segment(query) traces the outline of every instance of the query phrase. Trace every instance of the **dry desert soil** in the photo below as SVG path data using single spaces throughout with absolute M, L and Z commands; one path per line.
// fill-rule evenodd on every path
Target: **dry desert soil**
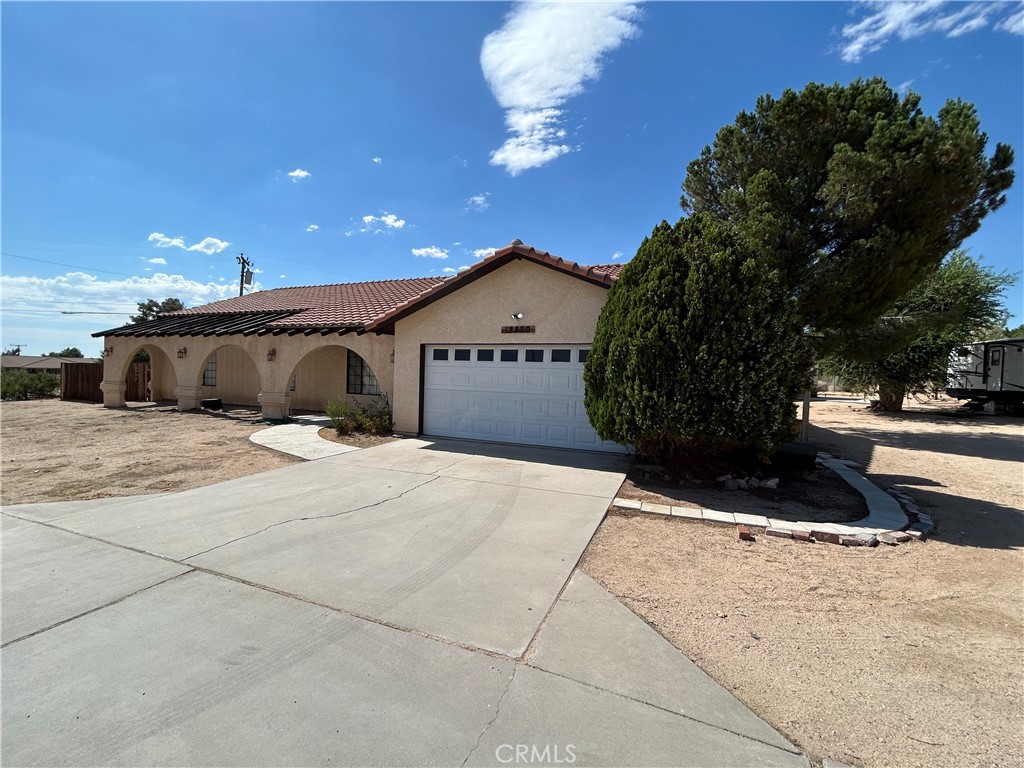
M 96 404 L 50 399 L 2 402 L 0 410 L 0 501 L 3 505 L 121 496 L 184 490 L 274 469 L 299 460 L 249 442 L 249 435 L 269 425 L 259 423 L 259 410 L 233 410 L 226 412 L 178 412 L 172 408 L 154 406 L 108 409 Z
M 874 414 L 860 402 L 814 402 L 810 439 L 821 449 L 862 463 L 868 477 L 881 487 L 903 486 L 939 526 L 930 541 L 893 547 L 851 548 L 758 536 L 755 544 L 738 541 L 735 527 L 650 515 L 610 515 L 600 527 L 582 561 L 582 568 L 733 693 L 817 760 L 829 758 L 857 766 L 1024 766 L 1024 420 L 1001 417 L 955 417 L 913 404 L 904 415 Z

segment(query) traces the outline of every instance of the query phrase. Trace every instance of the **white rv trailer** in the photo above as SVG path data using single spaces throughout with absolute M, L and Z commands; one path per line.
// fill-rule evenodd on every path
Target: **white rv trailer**
M 969 400 L 963 407 L 978 411 L 990 403 L 1012 414 L 1024 415 L 1024 338 L 1013 338 L 978 342 L 954 349 L 950 356 L 946 392 L 950 397 Z

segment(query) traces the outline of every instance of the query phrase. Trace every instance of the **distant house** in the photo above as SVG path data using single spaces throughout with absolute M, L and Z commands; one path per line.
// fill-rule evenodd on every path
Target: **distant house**
M 622 265 L 581 266 L 516 242 L 455 275 L 267 290 L 159 316 L 155 319 L 92 334 L 104 338 L 103 402 L 108 408 L 125 406 L 126 376 L 135 353 L 145 348 L 151 355 L 150 387 L 153 399 L 176 399 L 179 410 L 197 409 L 203 399 L 220 399 L 225 403 L 259 406 L 267 418 L 283 418 L 293 409 L 322 410 L 327 399 L 340 394 L 360 403 L 385 394 L 393 410 L 395 428 L 398 432 L 589 450 L 624 450 L 597 438 L 584 409 L 583 367 L 608 290 L 617 278 Z
M 100 362 L 100 358 L 78 358 L 24 355 L 3 355 L 0 367 L 4 370 L 23 370 L 29 373 L 49 373 L 59 376 L 61 372 L 61 363 L 70 363 L 75 364 Z

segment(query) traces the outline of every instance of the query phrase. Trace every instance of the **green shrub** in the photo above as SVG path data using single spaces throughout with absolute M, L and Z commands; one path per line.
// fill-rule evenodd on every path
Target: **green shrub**
M 362 432 L 375 435 L 387 435 L 391 433 L 393 424 L 390 405 L 386 395 L 382 395 L 367 405 L 352 405 L 343 392 L 325 404 L 325 413 L 330 418 L 333 427 L 340 436 L 354 432 Z
M 699 213 L 672 226 L 663 222 L 641 246 L 610 291 L 597 325 L 593 345 L 584 369 L 586 409 L 591 422 L 601 438 L 635 445 L 641 455 L 664 460 L 687 453 L 746 451 L 766 453 L 789 436 L 795 413 L 793 404 L 804 382 L 807 362 L 792 297 L 787 296 L 778 272 L 768 266 L 725 225 Z
M 58 393 L 60 382 L 59 377 L 53 374 L 35 373 L 15 369 L 4 371 L 0 375 L 0 396 L 4 400 L 27 400 L 32 398 L 55 397 Z

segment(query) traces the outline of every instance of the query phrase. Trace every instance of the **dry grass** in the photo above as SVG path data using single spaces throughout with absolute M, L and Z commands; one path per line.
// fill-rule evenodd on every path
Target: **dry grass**
M 894 548 L 854 549 L 763 537 L 753 544 L 738 541 L 733 527 L 642 515 L 610 515 L 585 554 L 582 567 L 714 677 L 816 759 L 827 757 L 862 766 L 1024 765 L 1024 556 L 1024 421 L 1004 418 L 955 419 L 925 408 L 900 416 L 867 413 L 862 406 L 834 402 L 813 404 L 811 439 L 824 450 L 862 462 L 878 486 L 905 485 L 924 510 L 936 515 L 939 530 L 932 540 Z

